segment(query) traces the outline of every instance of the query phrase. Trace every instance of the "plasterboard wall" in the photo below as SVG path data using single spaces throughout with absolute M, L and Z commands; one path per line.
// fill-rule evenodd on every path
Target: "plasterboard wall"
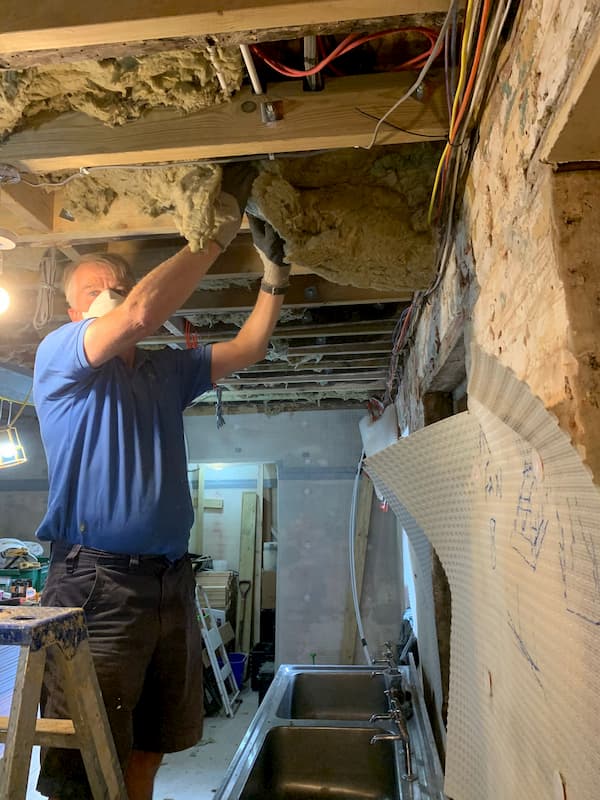
M 190 460 L 277 462 L 278 520 L 277 614 L 276 657 L 279 663 L 311 663 L 314 653 L 315 663 L 338 663 L 340 659 L 346 595 L 349 580 L 348 559 L 348 524 L 353 482 L 362 446 L 358 426 L 362 411 L 297 412 L 270 416 L 254 414 L 229 417 L 223 429 L 217 430 L 213 417 L 186 415 L 185 424 Z M 375 513 L 371 547 L 367 555 L 365 625 L 368 639 L 372 631 L 374 649 L 386 639 L 397 639 L 403 610 L 401 561 L 398 556 L 395 524 L 389 515 L 379 519 Z M 382 570 L 379 545 L 393 560 L 385 559 L 386 569 Z

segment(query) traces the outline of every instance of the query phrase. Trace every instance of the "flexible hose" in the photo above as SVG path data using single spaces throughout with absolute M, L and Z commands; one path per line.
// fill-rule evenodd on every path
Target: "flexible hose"
M 373 661 L 370 653 L 365 635 L 361 617 L 356 578 L 355 549 L 357 503 L 362 464 L 365 454 L 363 448 L 358 465 L 354 481 L 350 511 L 349 526 L 349 556 L 350 578 L 353 602 L 358 631 L 365 659 L 367 664 L 371 665 Z

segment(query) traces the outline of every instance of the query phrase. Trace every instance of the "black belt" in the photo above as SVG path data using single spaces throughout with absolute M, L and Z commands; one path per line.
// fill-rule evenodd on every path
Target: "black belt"
M 96 562 L 129 569 L 135 569 L 142 564 L 168 567 L 179 562 L 173 562 L 163 555 L 129 554 L 115 553 L 85 546 L 78 544 L 73 545 L 65 542 L 52 542 L 51 559 L 66 562 L 68 572 L 73 572 L 79 557 L 86 557 Z

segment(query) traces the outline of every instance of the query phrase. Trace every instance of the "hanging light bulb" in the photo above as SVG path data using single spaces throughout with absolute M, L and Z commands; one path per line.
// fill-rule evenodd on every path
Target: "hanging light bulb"
M 0 228 L 0 282 L 3 269 L 3 251 L 14 249 L 16 246 L 16 240 L 14 234 L 6 229 Z M 3 314 L 8 308 L 10 304 L 10 296 L 7 290 L 0 284 L 0 314 Z

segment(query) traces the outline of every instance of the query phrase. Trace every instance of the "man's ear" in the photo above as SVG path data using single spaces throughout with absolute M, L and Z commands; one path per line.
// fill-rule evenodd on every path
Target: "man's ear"
M 71 308 L 68 308 L 67 311 L 70 318 L 72 322 L 80 321 L 83 319 L 81 311 L 77 311 Z

